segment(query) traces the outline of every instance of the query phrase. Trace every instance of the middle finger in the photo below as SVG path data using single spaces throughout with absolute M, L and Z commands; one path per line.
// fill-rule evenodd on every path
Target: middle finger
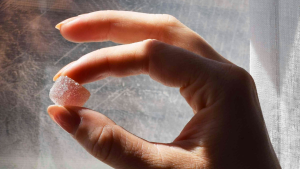
M 155 39 L 190 51 L 207 58 L 226 63 L 231 63 L 219 54 L 199 35 L 184 25 L 171 15 L 163 14 L 149 14 L 124 11 L 100 11 L 81 15 L 64 24 L 60 28 L 61 34 L 68 40 L 75 42 L 88 42 L 111 41 L 124 44 L 138 42 L 147 39 Z

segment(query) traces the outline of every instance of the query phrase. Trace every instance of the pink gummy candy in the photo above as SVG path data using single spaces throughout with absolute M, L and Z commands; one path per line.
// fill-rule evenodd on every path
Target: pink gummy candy
M 66 76 L 60 76 L 56 81 L 53 86 L 50 90 L 49 96 L 50 98 L 55 104 L 65 106 L 67 105 L 72 106 L 83 106 L 90 96 L 90 92 L 78 83 L 72 79 Z

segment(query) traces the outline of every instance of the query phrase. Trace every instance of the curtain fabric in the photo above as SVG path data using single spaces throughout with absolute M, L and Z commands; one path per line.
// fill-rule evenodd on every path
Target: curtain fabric
M 250 71 L 256 83 L 260 101 L 266 123 L 272 143 L 283 169 L 300 169 L 300 67 L 300 0 L 252 0 L 250 3 L 250 32 L 251 36 L 250 47 Z

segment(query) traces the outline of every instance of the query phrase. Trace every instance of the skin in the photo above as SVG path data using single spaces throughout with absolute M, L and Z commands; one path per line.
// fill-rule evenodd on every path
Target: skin
M 235 168 L 244 169 L 277 169 L 281 168 L 269 138 L 263 117 L 254 82 L 249 73 L 224 58 L 219 54 L 200 36 L 181 23 L 175 18 L 169 15 L 152 14 L 118 11 L 100 11 L 92 13 L 81 15 L 59 25 L 60 32 L 65 39 L 76 43 L 91 42 L 113 41 L 122 45 L 102 49 L 92 52 L 69 64 L 55 75 L 54 80 L 63 75 L 68 76 L 81 84 L 93 82 L 110 76 L 121 77 L 142 74 L 147 74 L 153 79 L 167 86 L 179 88 L 181 94 L 192 108 L 195 114 L 176 139 L 171 143 L 165 144 L 149 142 L 131 134 L 102 114 L 83 107 L 59 106 L 49 106 L 48 111 L 51 118 L 64 129 L 90 153 L 98 159 L 115 168 L 168 168 L 231 169 Z

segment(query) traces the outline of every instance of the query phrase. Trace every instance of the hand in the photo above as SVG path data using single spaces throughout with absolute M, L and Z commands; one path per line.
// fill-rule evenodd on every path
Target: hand
M 137 168 L 141 169 L 156 168 L 203 168 L 208 169 L 237 168 L 274 169 L 280 166 L 268 136 L 253 79 L 246 71 L 228 61 L 219 54 L 197 34 L 185 26 L 172 16 L 166 15 L 159 15 L 114 11 L 100 11 L 79 16 L 71 19 L 59 26 L 61 34 L 69 41 L 78 42 L 104 41 L 109 40 L 119 43 L 127 43 L 123 45 L 101 49 L 90 53 L 73 62 L 61 70 L 54 78 L 55 81 L 61 75 L 67 76 L 82 84 L 92 82 L 109 76 L 120 77 L 141 74 L 147 74 L 156 81 L 168 86 L 180 88 L 180 92 L 194 111 L 194 116 L 172 143 L 166 144 L 148 142 L 131 134 L 116 124 L 106 116 L 86 108 L 66 106 L 49 106 L 48 111 L 52 119 L 73 136 L 87 151 L 100 160 L 109 165 L 116 168 Z

